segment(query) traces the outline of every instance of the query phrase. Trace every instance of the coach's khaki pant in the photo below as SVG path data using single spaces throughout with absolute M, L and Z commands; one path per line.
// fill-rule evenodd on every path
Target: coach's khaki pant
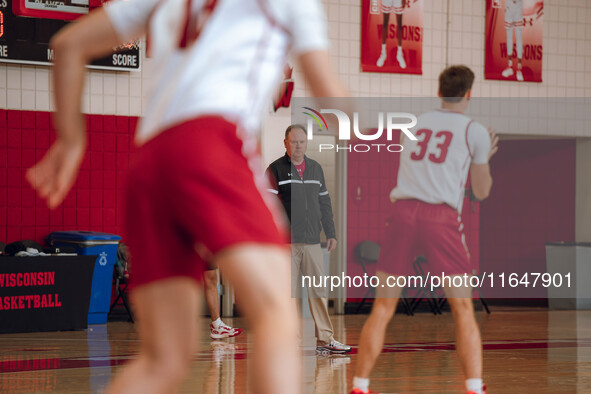
M 317 283 L 321 277 L 325 276 L 324 269 L 324 262 L 322 250 L 319 244 L 292 244 L 291 249 L 292 279 L 292 296 L 297 297 L 301 297 L 302 285 L 302 276 L 316 277 Z M 328 311 L 326 287 L 306 286 L 307 288 L 309 306 L 312 317 L 315 323 L 315 332 L 317 340 L 324 342 L 330 342 L 333 338 L 333 328 Z

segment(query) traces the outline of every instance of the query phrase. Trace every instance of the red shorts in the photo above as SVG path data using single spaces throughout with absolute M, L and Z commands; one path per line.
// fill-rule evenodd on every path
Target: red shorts
M 472 273 L 472 268 L 463 230 L 463 226 L 460 215 L 451 207 L 446 204 L 430 204 L 417 200 L 399 200 L 394 203 L 391 217 L 386 224 L 385 238 L 381 244 L 381 251 L 378 263 L 377 269 L 392 275 L 404 276 L 416 275 L 412 264 L 416 258 L 421 255 L 426 257 L 427 263 L 422 266 L 426 275 L 429 271 L 431 275 Z
M 230 246 L 243 243 L 252 243 L 286 245 L 288 240 L 284 232 L 280 230 L 274 215 L 264 200 L 264 185 L 257 186 L 264 177 L 262 166 L 256 176 L 248 163 L 260 163 L 257 149 L 250 155 L 245 155 L 243 140 L 238 137 L 236 126 L 220 117 L 199 117 L 168 129 L 138 148 L 128 174 L 125 213 L 125 238 L 129 245 L 133 263 L 133 282 L 135 286 L 171 277 L 185 276 L 201 280 L 208 261 L 218 252 Z

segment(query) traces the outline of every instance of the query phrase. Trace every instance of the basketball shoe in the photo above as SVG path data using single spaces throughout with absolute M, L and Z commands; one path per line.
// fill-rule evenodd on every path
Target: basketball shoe
M 513 75 L 514 73 L 514 71 L 512 67 L 507 67 L 506 69 L 502 71 L 502 76 L 506 78 L 507 78 Z
M 239 328 L 234 328 L 229 326 L 222 322 L 216 329 L 213 323 L 210 324 L 210 337 L 213 339 L 221 339 L 234 337 L 241 334 L 243 330 Z

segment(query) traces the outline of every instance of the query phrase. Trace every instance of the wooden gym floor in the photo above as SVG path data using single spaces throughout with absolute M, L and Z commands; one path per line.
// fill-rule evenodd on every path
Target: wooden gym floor
M 591 393 L 591 311 L 548 311 L 544 309 L 493 308 L 491 316 L 477 311 L 484 342 L 484 377 L 489 393 Z M 137 354 L 138 340 L 131 323 L 112 322 L 102 326 L 92 326 L 88 331 L 15 334 L 0 335 L 0 392 L 31 392 L 94 393 L 101 392 L 118 369 Z M 411 317 L 397 313 L 388 330 L 384 350 L 373 372 L 371 388 L 386 393 L 433 392 L 444 393 L 464 393 L 460 367 L 453 349 L 453 322 L 449 312 L 439 316 L 423 313 Z M 182 393 L 246 393 L 248 384 L 247 373 L 249 361 L 250 337 L 246 332 L 233 339 L 214 341 L 202 334 L 200 351 L 195 355 L 190 379 L 183 385 Z M 313 348 L 306 348 L 304 360 L 306 393 L 348 393 L 356 359 L 356 347 L 350 356 L 316 356 Z M 356 346 L 366 315 L 333 316 L 336 339 Z M 242 327 L 241 319 L 226 319 L 227 323 Z M 203 328 L 209 327 L 207 319 L 203 319 Z

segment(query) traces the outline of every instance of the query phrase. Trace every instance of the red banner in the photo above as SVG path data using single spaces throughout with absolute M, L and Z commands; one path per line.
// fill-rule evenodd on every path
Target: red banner
M 485 79 L 536 82 L 542 82 L 543 28 L 543 0 L 487 0 L 486 23 Z
M 369 72 L 400 73 L 409 74 L 422 74 L 423 11 L 423 0 L 362 0 L 361 63 L 362 71 Z

